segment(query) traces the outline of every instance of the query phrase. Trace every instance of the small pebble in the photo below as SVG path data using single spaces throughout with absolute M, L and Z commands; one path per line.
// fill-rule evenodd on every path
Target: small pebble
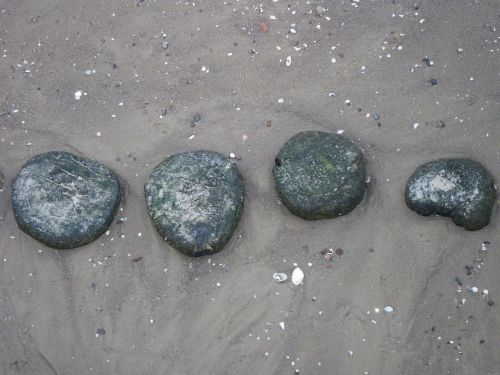
M 201 115 L 199 114 L 195 114 L 192 119 L 191 122 L 191 126 L 193 127 L 200 124 L 201 120 Z
M 438 83 L 437 79 L 434 78 L 430 80 L 430 83 L 434 86 L 436 86 Z

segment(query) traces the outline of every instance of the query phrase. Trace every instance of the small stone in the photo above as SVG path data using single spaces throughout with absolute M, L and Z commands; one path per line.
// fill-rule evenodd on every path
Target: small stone
M 35 156 L 24 165 L 14 180 L 12 194 L 12 205 L 17 223 L 21 229 L 29 235 L 48 246 L 59 249 L 66 249 L 82 246 L 94 240 L 107 230 L 112 221 L 120 203 L 120 183 L 114 172 L 95 161 L 68 153 L 55 151 Z
M 434 63 L 430 58 L 426 57 L 421 60 L 426 64 L 426 65 L 430 67 L 434 65 Z
M 245 189 L 241 176 L 235 164 L 223 155 L 209 151 L 196 151 L 177 154 L 169 157 L 157 166 L 145 186 L 145 195 L 148 212 L 156 228 L 162 237 L 175 248 L 189 256 L 201 256 L 215 253 L 221 250 L 230 239 L 240 219 L 242 213 Z
M 478 162 L 468 159 L 440 159 L 419 166 L 409 179 L 406 186 L 405 197 L 408 207 L 423 216 L 436 215 L 451 217 L 455 224 L 463 227 L 467 230 L 477 230 L 483 228 L 489 223 L 496 196 L 496 190 L 493 178 L 489 172 Z
M 195 114 L 192 118 L 191 122 L 191 126 L 193 127 L 199 125 L 201 121 L 202 118 L 200 114 Z
M 3 190 L 5 178 L 4 175 L 0 169 L 0 191 L 2 191 Z
M 430 82 L 432 86 L 436 86 L 438 83 L 437 79 L 433 78 L 434 79 L 430 79 Z
M 164 38 L 163 37 L 161 44 L 162 49 L 167 49 L 169 45 L 168 41 Z
M 79 90 L 75 92 L 74 95 L 75 100 L 80 100 L 82 95 L 82 91 L 80 90 Z
M 98 328 L 96 332 L 96 337 L 101 335 L 105 335 L 106 332 L 105 329 L 102 328 Z
M 384 307 L 384 312 L 389 313 L 390 313 L 394 312 L 394 308 L 391 306 L 388 306 Z
M 340 135 L 316 131 L 305 131 L 297 134 L 287 141 L 276 156 L 273 173 L 278 193 L 285 206 L 295 215 L 307 220 L 331 218 L 347 214 L 359 204 L 363 198 L 365 190 L 365 164 L 362 152 L 358 147 L 346 138 Z

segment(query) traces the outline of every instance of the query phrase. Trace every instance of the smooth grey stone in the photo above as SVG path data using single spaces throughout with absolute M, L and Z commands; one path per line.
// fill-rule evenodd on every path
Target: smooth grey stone
M 113 171 L 95 161 L 65 152 L 54 151 L 38 155 L 29 160 L 22 168 L 14 180 L 12 191 L 12 205 L 18 226 L 29 235 L 48 246 L 57 249 L 66 249 L 78 247 L 91 242 L 101 235 L 108 227 L 112 221 L 120 203 L 120 186 L 118 178 Z
M 285 143 L 276 157 L 273 172 L 278 193 L 285 206 L 294 214 L 304 219 L 309 220 L 331 218 L 347 214 L 357 206 L 363 199 L 365 188 L 366 171 L 364 158 L 362 152 L 356 145 L 346 138 L 340 135 L 317 131 L 305 131 L 295 135 Z
M 230 239 L 242 215 L 245 190 L 241 176 L 235 164 L 223 155 L 209 151 L 197 151 L 177 154 L 167 158 L 156 167 L 145 187 L 145 196 L 148 212 L 159 234 L 172 246 L 187 255 L 192 256 L 199 256 L 216 253 L 222 249 Z

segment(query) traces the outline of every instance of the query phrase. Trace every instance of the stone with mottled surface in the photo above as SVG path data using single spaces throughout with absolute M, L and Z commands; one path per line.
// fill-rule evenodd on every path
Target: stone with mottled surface
M 120 203 L 120 186 L 118 178 L 113 171 L 95 161 L 66 152 L 55 151 L 38 155 L 29 160 L 22 168 L 14 180 L 12 191 L 12 205 L 18 226 L 29 235 L 48 246 L 57 249 L 67 249 L 82 246 L 96 239 L 106 230 L 112 221 Z
M 199 256 L 216 253 L 222 249 L 230 239 L 240 219 L 242 213 L 245 189 L 242 179 L 236 165 L 223 155 L 209 151 L 198 151 L 177 154 L 167 158 L 155 168 L 149 180 L 145 186 L 145 195 L 148 212 L 156 228 L 162 237 L 175 248 L 189 256 Z
M 364 157 L 361 150 L 353 143 L 343 136 L 319 131 L 305 131 L 297 134 L 285 143 L 276 157 L 273 172 L 278 193 L 285 206 L 294 214 L 304 219 L 310 220 L 330 218 L 345 215 L 355 208 L 362 201 L 365 190 L 365 178 L 366 174 Z
M 405 197 L 407 206 L 422 216 L 427 216 L 436 214 L 451 217 L 455 224 L 463 227 L 467 230 L 477 230 L 483 228 L 489 223 L 496 195 L 496 191 L 493 178 L 487 170 L 478 162 L 468 159 L 440 159 L 419 166 L 409 179 L 406 186 Z

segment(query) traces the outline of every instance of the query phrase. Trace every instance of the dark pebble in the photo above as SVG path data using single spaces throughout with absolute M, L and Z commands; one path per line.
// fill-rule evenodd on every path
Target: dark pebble
M 434 79 L 434 78 L 430 80 L 431 85 L 435 86 L 435 85 L 439 84 L 438 83 L 437 79 Z
M 200 124 L 202 118 L 200 114 L 196 114 L 192 117 L 191 124 L 193 127 Z

